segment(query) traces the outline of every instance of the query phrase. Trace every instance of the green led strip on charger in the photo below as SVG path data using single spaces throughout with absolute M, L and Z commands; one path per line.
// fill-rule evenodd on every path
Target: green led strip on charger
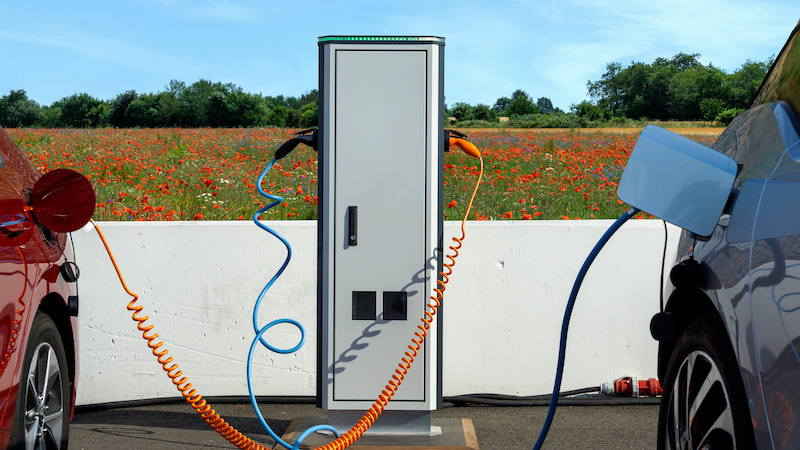
M 338 41 L 357 41 L 380 42 L 402 42 L 427 41 L 444 41 L 444 38 L 434 37 L 406 36 L 326 36 L 319 38 L 319 42 Z

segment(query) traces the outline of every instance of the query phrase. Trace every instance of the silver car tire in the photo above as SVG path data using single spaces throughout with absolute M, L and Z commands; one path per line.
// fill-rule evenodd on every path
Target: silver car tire
M 689 325 L 681 335 L 673 350 L 667 369 L 663 385 L 664 391 L 659 412 L 658 449 L 705 450 L 718 449 L 755 449 L 755 441 L 744 389 L 736 359 L 724 328 L 717 317 L 709 315 L 700 317 Z
M 65 351 L 61 337 L 55 324 L 46 313 L 38 312 L 35 317 L 28 341 L 21 375 L 13 426 L 9 448 L 31 450 L 66 449 L 68 444 L 71 394 L 69 390 L 69 377 Z

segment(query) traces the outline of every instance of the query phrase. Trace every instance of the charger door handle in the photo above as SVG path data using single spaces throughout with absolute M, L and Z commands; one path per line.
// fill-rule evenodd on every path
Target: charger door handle
M 348 206 L 348 246 L 357 246 L 357 226 L 358 206 Z

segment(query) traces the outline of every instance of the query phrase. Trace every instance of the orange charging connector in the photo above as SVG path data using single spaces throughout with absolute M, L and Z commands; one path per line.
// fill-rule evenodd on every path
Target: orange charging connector
M 469 155 L 477 158 L 481 158 L 480 152 L 475 145 L 468 141 L 464 139 L 455 137 L 449 137 L 449 146 L 457 146 Z

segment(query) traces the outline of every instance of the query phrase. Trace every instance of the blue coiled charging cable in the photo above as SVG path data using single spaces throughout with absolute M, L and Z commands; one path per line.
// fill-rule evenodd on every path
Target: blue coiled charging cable
M 258 178 L 257 183 L 258 192 L 263 196 L 274 201 L 259 210 L 253 215 L 253 220 L 256 225 L 271 234 L 282 242 L 287 250 L 287 257 L 282 265 L 261 291 L 255 304 L 252 317 L 254 330 L 256 334 L 249 351 L 247 362 L 247 382 L 251 403 L 260 422 L 269 435 L 285 448 L 290 449 L 297 449 L 305 437 L 314 432 L 322 430 L 332 431 L 338 438 L 340 435 L 339 431 L 330 425 L 319 425 L 310 428 L 300 435 L 294 445 L 288 444 L 275 434 L 264 418 L 258 406 L 252 383 L 252 362 L 256 347 L 259 343 L 274 352 L 281 354 L 287 354 L 295 352 L 301 348 L 305 341 L 305 330 L 299 322 L 286 318 L 273 320 L 263 327 L 259 327 L 257 317 L 263 299 L 265 295 L 275 282 L 282 274 L 290 262 L 292 254 L 291 246 L 286 239 L 274 230 L 260 222 L 260 215 L 283 201 L 282 197 L 270 194 L 264 191 L 261 186 L 264 178 L 269 170 L 273 167 L 278 158 L 273 158 Z M 268 344 L 262 335 L 273 326 L 284 323 L 291 324 L 298 328 L 301 334 L 300 342 L 294 347 L 287 349 L 280 349 Z

